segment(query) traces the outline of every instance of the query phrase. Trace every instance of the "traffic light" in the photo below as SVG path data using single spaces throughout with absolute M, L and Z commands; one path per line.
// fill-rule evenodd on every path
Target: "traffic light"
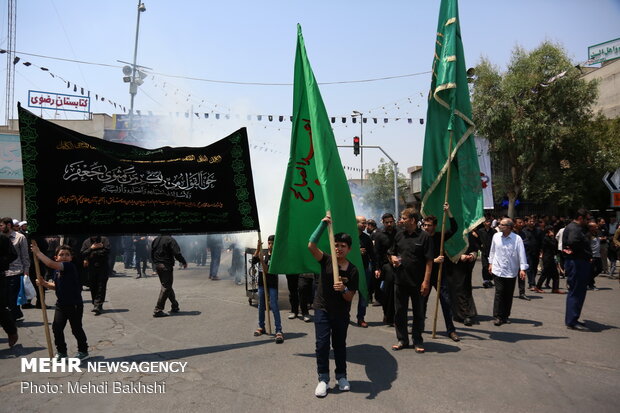
M 354 154 L 355 156 L 359 155 L 360 151 L 360 138 L 356 136 L 353 138 L 354 148 Z

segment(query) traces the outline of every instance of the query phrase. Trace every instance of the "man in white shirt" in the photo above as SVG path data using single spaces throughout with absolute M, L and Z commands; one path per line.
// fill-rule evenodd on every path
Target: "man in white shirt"
M 505 323 L 509 323 L 508 317 L 510 316 L 517 274 L 523 280 L 525 280 L 528 266 L 523 240 L 518 236 L 512 232 L 514 224 L 510 218 L 503 218 L 499 225 L 500 232 L 494 235 L 492 241 L 489 256 L 489 272 L 494 275 L 495 287 L 495 293 L 493 311 L 493 315 L 495 319 L 494 325 L 499 326 Z

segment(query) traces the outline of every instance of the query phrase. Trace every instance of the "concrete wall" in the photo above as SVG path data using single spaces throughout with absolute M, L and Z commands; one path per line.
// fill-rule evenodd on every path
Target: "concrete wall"
M 611 119 L 620 117 L 620 58 L 606 64 L 599 68 L 584 75 L 583 79 L 588 80 L 599 79 L 599 98 L 595 110 L 601 110 L 604 116 Z

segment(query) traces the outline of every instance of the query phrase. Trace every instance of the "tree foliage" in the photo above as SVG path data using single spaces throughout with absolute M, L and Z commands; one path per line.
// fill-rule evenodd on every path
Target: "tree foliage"
M 377 168 L 368 174 L 364 184 L 365 193 L 364 198 L 364 206 L 369 209 L 373 216 L 379 216 L 385 212 L 391 212 L 397 215 L 399 211 L 394 211 L 394 172 L 392 162 L 387 162 L 382 157 Z M 401 207 L 405 204 L 409 187 L 408 181 L 403 174 L 398 173 L 397 184 L 399 200 L 399 204 Z
M 614 148 L 609 148 L 609 132 L 616 124 L 600 126 L 605 120 L 595 117 L 592 108 L 597 98 L 597 83 L 584 81 L 579 70 L 573 65 L 562 48 L 549 42 L 545 42 L 529 53 L 519 47 L 515 48 L 506 72 L 502 73 L 488 59 L 483 58 L 477 66 L 472 99 L 474 121 L 478 129 L 477 133 L 489 139 L 491 156 L 495 167 L 494 183 L 496 194 L 502 197 L 507 194 L 509 201 L 509 215 L 514 215 L 514 203 L 517 197 L 522 196 L 533 202 L 551 201 L 563 207 L 573 207 L 585 201 L 593 180 L 601 177 L 592 175 L 592 167 L 607 168 L 613 157 Z

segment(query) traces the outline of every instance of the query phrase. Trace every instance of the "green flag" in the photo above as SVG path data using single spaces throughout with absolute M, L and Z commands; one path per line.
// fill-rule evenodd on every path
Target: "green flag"
M 308 240 L 328 210 L 331 212 L 334 233 L 344 232 L 352 236 L 352 249 L 347 258 L 359 269 L 359 292 L 367 297 L 366 283 L 361 256 L 357 225 L 350 191 L 326 110 L 306 53 L 301 28 L 298 24 L 298 38 L 295 63 L 292 129 L 290 155 L 280 205 L 273 252 L 269 272 L 279 274 L 316 273 L 320 272 L 320 266 L 308 250 Z M 326 253 L 330 252 L 328 237 L 326 232 L 319 243 L 319 248 Z
M 435 215 L 441 224 L 446 193 L 446 184 L 449 170 L 450 181 L 448 196 L 451 211 L 458 223 L 458 232 L 445 243 L 446 254 L 455 262 L 468 245 L 467 234 L 483 220 L 483 200 L 479 166 L 473 133 L 474 125 L 471 119 L 471 108 L 458 13 L 457 0 L 442 0 L 439 15 L 431 87 L 429 99 L 424 147 L 422 177 L 422 212 L 424 216 Z

